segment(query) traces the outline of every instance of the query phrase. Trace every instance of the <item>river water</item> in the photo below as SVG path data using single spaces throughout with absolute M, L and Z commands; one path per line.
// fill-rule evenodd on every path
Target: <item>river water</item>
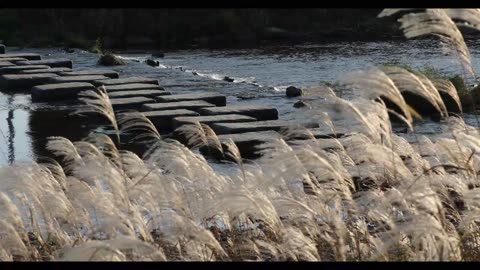
M 284 89 L 291 85 L 302 87 L 314 86 L 326 82 L 336 82 L 346 73 L 389 63 L 403 63 L 419 69 L 431 67 L 450 74 L 463 74 L 462 69 L 454 58 L 444 52 L 439 44 L 433 41 L 421 40 L 412 41 L 378 42 L 349 42 L 278 47 L 242 50 L 191 50 L 167 52 L 164 58 L 155 59 L 161 62 L 159 67 L 152 67 L 141 62 L 151 56 L 145 53 L 118 53 L 129 61 L 129 65 L 110 68 L 119 72 L 121 77 L 138 76 L 157 78 L 165 88 L 173 93 L 204 90 L 217 92 L 227 95 L 227 104 L 261 104 L 275 106 L 279 111 L 279 119 L 296 119 L 296 113 L 292 105 L 298 100 L 285 98 Z M 45 154 L 44 146 L 47 136 L 64 136 L 72 140 L 78 140 L 86 136 L 96 126 L 87 119 L 72 116 L 66 113 L 74 107 L 70 106 L 62 107 L 31 103 L 29 89 L 13 93 L 0 92 L 0 165 L 16 162 L 35 160 L 39 156 Z M 96 65 L 99 55 L 79 50 L 72 53 L 66 53 L 61 49 L 7 48 L 8 52 L 31 52 L 41 54 L 44 59 L 53 58 L 71 58 L 75 71 L 102 67 Z M 480 46 L 473 41 L 467 43 L 471 52 L 474 69 L 480 71 Z M 418 124 L 429 133 L 441 132 L 439 125 L 431 122 Z M 223 81 L 224 76 L 232 78 L 233 82 Z M 466 121 L 473 122 L 473 117 L 466 115 Z

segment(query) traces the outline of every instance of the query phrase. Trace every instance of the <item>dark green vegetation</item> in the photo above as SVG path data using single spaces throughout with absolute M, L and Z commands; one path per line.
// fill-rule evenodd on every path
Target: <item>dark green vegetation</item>
M 143 48 L 173 49 L 195 47 L 248 47 L 277 42 L 325 41 L 334 40 L 367 40 L 389 38 L 402 35 L 394 18 L 375 18 L 382 9 L 1 9 L 0 14 L 0 39 L 12 46 L 60 46 L 81 48 L 96 51 L 100 48 Z

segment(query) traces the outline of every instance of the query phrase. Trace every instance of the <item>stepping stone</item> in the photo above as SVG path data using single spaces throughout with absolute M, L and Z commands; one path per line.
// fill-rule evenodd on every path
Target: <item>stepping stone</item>
M 0 68 L 3 67 L 15 66 L 15 64 L 11 63 L 13 62 L 5 61 L 0 61 Z
M 158 79 L 139 77 L 130 77 L 128 78 L 108 79 L 95 81 L 93 84 L 97 86 L 106 85 L 115 85 L 128 84 L 137 83 L 150 84 L 159 85 Z
M 0 45 L 0 54 L 5 54 L 6 50 L 6 49 L 5 45 L 1 44 Z
M 60 67 L 58 68 L 39 69 L 31 69 L 33 70 L 28 69 L 19 71 L 19 74 L 24 74 L 41 73 L 54 73 L 59 75 L 60 74 L 66 71 L 71 70 L 70 68 Z M 30 67 L 28 66 L 21 66 L 24 67 Z
M 57 67 L 66 67 L 71 69 L 73 64 L 72 65 L 72 61 L 68 59 L 45 59 L 43 60 L 35 60 L 21 61 L 17 62 L 17 65 L 46 65 L 52 67 L 52 68 Z
M 141 90 L 147 90 L 145 89 L 152 90 L 156 89 L 160 90 L 164 90 L 164 88 L 158 85 L 151 84 L 137 83 L 132 83 L 132 84 L 112 85 L 105 85 L 105 89 L 109 92 L 122 91 Z
M 141 111 L 154 111 L 169 110 L 184 109 L 196 111 L 201 108 L 208 107 L 215 107 L 215 105 L 204 101 L 184 101 L 182 102 L 174 102 L 164 103 L 146 104 L 141 107 Z
M 101 75 L 94 75 L 92 76 L 64 76 L 60 77 L 52 78 L 51 83 L 58 83 L 77 82 L 86 82 L 91 83 L 96 80 L 107 79 L 108 77 Z
M 111 99 L 110 101 L 114 110 L 137 109 L 135 110 L 137 110 L 143 105 L 149 103 L 155 103 L 155 100 L 150 98 L 142 97 L 133 97 L 131 98 L 121 98 Z
M 344 136 L 349 133 L 351 133 L 346 129 L 348 128 L 343 128 L 335 127 L 334 132 L 336 133 L 333 133 L 331 129 L 326 126 L 321 128 L 316 128 L 310 129 L 310 130 L 315 138 L 320 139 L 339 138 L 343 137 Z
M 16 63 L 22 61 L 27 61 L 27 59 L 25 58 L 14 57 L 2 58 L 0 57 L 0 61 L 5 62 L 3 61 L 7 61 L 15 64 Z M 1 56 L 1 53 L 0 55 Z
M 109 92 L 108 94 L 110 98 L 121 98 L 134 97 L 138 97 L 140 96 L 153 98 L 157 96 L 166 95 L 170 95 L 171 93 L 166 91 L 155 89 L 145 89 L 147 90 L 139 89 L 141 90 L 125 91 L 121 91 Z
M 50 101 L 54 101 L 63 100 L 76 99 L 78 94 L 83 91 L 90 90 L 95 90 L 95 87 L 89 83 L 84 83 L 75 82 L 71 83 L 67 83 L 49 84 L 36 86 L 31 89 L 32 102 Z
M 200 115 L 196 112 L 190 110 L 182 109 L 179 109 L 175 110 L 153 111 L 143 112 L 143 113 L 155 126 L 159 131 L 169 131 L 173 130 L 172 121 L 175 117 L 192 116 L 198 116 Z
M 218 134 L 229 134 L 240 133 L 261 131 L 270 130 L 278 131 L 283 128 L 299 125 L 303 126 L 307 128 L 314 128 L 318 127 L 318 123 L 301 123 L 292 121 L 274 120 L 267 121 L 250 122 L 236 123 L 215 123 L 211 126 L 214 131 Z
M 26 70 L 45 69 L 50 69 L 50 67 L 45 65 L 33 65 L 31 66 L 12 66 L 4 67 L 0 68 L 0 74 L 19 74 L 20 72 L 21 71 Z
M 0 54 L 0 58 L 23 58 L 27 60 L 40 60 L 41 58 L 42 57 L 38 54 L 32 53 L 10 53 L 6 54 Z
M 98 75 L 102 75 L 106 77 L 114 79 L 119 78 L 119 73 L 115 71 L 111 70 L 103 70 L 97 69 L 99 70 L 92 70 L 72 71 L 68 71 L 60 73 L 61 76 L 81 76 Z
M 253 117 L 260 121 L 269 120 L 278 120 L 278 112 L 276 108 L 269 107 L 265 106 L 244 106 L 240 105 L 238 106 L 217 107 L 207 108 L 203 108 L 199 110 L 201 115 L 212 115 L 235 114 L 239 114 L 248 116 Z
M 238 148 L 242 157 L 249 159 L 258 158 L 260 155 L 257 148 L 261 144 L 273 141 L 282 137 L 278 132 L 269 130 L 268 131 L 252 132 L 240 133 L 236 134 L 220 135 L 218 137 L 223 147 L 224 152 L 227 149 L 224 143 L 230 138 L 232 139 Z
M 166 96 L 160 96 L 156 98 L 155 99 L 159 102 L 173 102 L 186 101 L 201 100 L 214 104 L 218 106 L 225 106 L 226 104 L 226 96 L 215 93 L 201 92 L 203 93 L 198 93 L 178 94 Z
M 185 124 L 192 124 L 196 121 L 200 122 L 201 124 L 205 124 L 209 126 L 215 123 L 227 123 L 248 122 L 252 122 L 257 121 L 255 118 L 247 116 L 241 115 L 232 114 L 230 115 L 204 116 L 182 117 L 178 117 L 173 119 L 173 128 L 175 129 Z
M 33 86 L 45 84 L 48 84 L 51 78 L 59 75 L 51 73 L 43 73 L 41 74 L 8 74 L 0 75 L 0 87 L 4 90 L 18 90 L 16 89 L 30 90 Z

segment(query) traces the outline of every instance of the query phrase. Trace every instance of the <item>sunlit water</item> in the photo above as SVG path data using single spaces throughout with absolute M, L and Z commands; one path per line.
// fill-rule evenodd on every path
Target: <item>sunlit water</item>
M 224 50 L 220 51 L 190 50 L 165 53 L 165 57 L 156 59 L 160 62 L 160 67 L 152 67 L 141 62 L 147 58 L 151 58 L 149 54 L 119 54 L 129 61 L 129 65 L 110 68 L 119 72 L 121 77 L 138 76 L 157 78 L 165 88 L 173 93 L 205 90 L 218 92 L 228 96 L 227 104 L 261 104 L 275 106 L 279 111 L 281 119 L 296 119 L 297 115 L 292 105 L 298 100 L 285 98 L 284 89 L 291 85 L 302 87 L 313 86 L 326 82 L 336 82 L 346 73 L 388 63 L 401 62 L 416 68 L 434 67 L 438 70 L 454 74 L 464 73 L 454 58 L 444 53 L 439 44 L 433 41 L 397 41 L 395 42 L 352 42 L 242 50 Z M 46 136 L 64 136 L 73 140 L 81 139 L 88 134 L 95 125 L 91 120 L 71 116 L 64 109 L 44 104 L 31 104 L 29 89 L 15 93 L 0 93 L 0 165 L 16 161 L 28 161 L 45 154 L 44 147 Z M 73 61 L 75 70 L 103 68 L 96 65 L 99 55 L 77 50 L 73 53 L 66 53 L 58 49 L 24 49 L 20 50 L 6 49 L 10 52 L 32 52 L 41 54 L 44 59 L 53 58 L 68 58 Z M 439 124 L 427 122 L 417 127 L 426 134 L 433 134 L 443 132 Z M 480 47 L 473 42 L 469 44 L 475 70 L 480 70 Z M 467 116 L 467 123 L 475 124 L 474 117 Z M 225 76 L 232 78 L 233 82 L 223 81 Z

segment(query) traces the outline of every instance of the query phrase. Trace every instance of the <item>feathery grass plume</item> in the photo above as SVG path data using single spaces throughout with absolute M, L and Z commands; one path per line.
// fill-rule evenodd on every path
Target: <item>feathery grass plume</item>
M 287 141 L 297 139 L 306 139 L 316 141 L 316 139 L 314 135 L 311 130 L 301 126 L 297 128 L 289 127 L 285 127 L 280 129 L 279 132 L 282 136 L 285 141 Z
M 211 127 L 205 124 L 201 124 L 201 126 L 205 134 L 205 136 L 207 140 L 207 145 L 209 148 L 210 149 L 214 149 L 218 151 L 223 154 L 223 150 L 222 145 L 218 137 Z
M 93 113 L 102 115 L 107 118 L 112 125 L 116 133 L 117 137 L 117 142 L 120 143 L 120 139 L 119 130 L 115 114 L 108 95 L 104 86 L 96 88 L 96 91 L 92 90 L 82 91 L 84 92 L 79 93 L 79 100 L 87 105 L 82 107 L 75 112 L 75 114 L 82 115 L 89 114 Z
M 470 14 L 476 14 L 476 12 L 465 13 L 466 12 L 447 12 L 446 10 L 438 9 L 428 9 L 424 12 L 418 13 L 411 13 L 404 15 L 398 20 L 401 24 L 401 28 L 407 38 L 412 38 L 427 35 L 433 35 L 439 37 L 442 42 L 447 43 L 447 49 L 453 49 L 463 68 L 472 75 L 475 76 L 475 74 L 471 62 L 470 54 L 462 35 L 457 26 L 449 15 L 450 14 L 460 18 L 467 19 L 471 17 Z M 398 9 L 394 9 L 392 10 L 382 11 L 378 17 L 389 16 L 401 10 Z
M 263 194 L 260 190 L 250 190 L 243 186 L 233 186 L 232 189 L 224 192 L 217 197 L 210 210 L 214 213 L 227 213 L 230 219 L 231 224 L 242 215 L 246 215 L 256 220 L 261 220 L 264 224 L 270 228 L 274 228 L 275 232 L 281 224 L 281 222 L 273 204 L 269 199 L 267 195 Z
M 301 231 L 294 227 L 286 227 L 282 229 L 282 243 L 283 249 L 287 254 L 287 258 L 291 259 L 295 261 L 318 261 L 320 260 L 316 246 L 314 242 L 310 239 L 304 236 Z
M 233 140 L 234 139 L 228 138 L 223 144 L 225 147 L 224 155 L 231 158 L 240 166 L 244 180 L 246 179 L 245 174 L 245 170 L 243 160 L 239 149 Z
M 205 257 L 204 254 L 205 248 L 209 249 L 214 252 L 219 257 L 227 256 L 225 252 L 220 244 L 210 231 L 203 228 L 189 218 L 181 215 L 173 211 L 162 211 L 157 218 L 159 220 L 158 225 L 157 232 L 162 235 L 165 241 L 175 244 L 179 244 L 183 252 L 187 252 L 181 260 L 199 260 L 206 261 L 210 259 Z
M 120 130 L 124 133 L 136 133 L 140 132 L 140 134 L 135 136 L 132 140 L 134 141 L 139 140 L 146 140 L 141 142 L 152 143 L 162 139 L 160 134 L 153 123 L 143 113 L 134 111 L 132 112 L 127 112 L 121 113 L 117 115 L 117 122 L 120 127 Z
M 210 154 L 215 153 L 220 153 L 221 156 L 224 156 L 223 149 L 222 145 L 219 139 L 215 133 L 208 125 L 202 124 L 196 120 L 194 123 L 188 124 L 183 125 L 176 129 L 178 133 L 184 136 L 186 140 L 189 147 L 195 149 L 203 147 L 207 147 Z
M 90 143 L 91 143 L 98 149 L 107 157 L 119 168 L 121 168 L 122 159 L 120 152 L 117 148 L 115 144 L 109 136 L 101 133 L 90 133 L 86 139 L 84 140 Z
M 468 8 L 470 9 L 445 9 L 445 12 L 454 20 L 457 25 L 472 28 L 478 30 L 480 30 L 480 9 L 474 9 Z
M 62 160 L 67 173 L 69 173 L 78 165 L 84 163 L 74 144 L 66 138 L 62 137 L 51 136 L 53 137 L 47 137 L 48 141 L 46 145 L 46 149 L 52 152 L 54 155 L 62 157 Z
M 120 251 L 112 246 L 107 242 L 104 241 L 92 240 L 77 246 L 64 251 L 60 258 L 60 261 L 126 261 L 126 256 Z
M 458 92 L 454 85 L 453 85 L 451 81 L 447 80 L 434 80 L 432 82 L 435 88 L 440 92 L 446 93 L 447 94 L 454 100 L 461 112 L 463 111 L 460 99 L 458 95 Z
M 47 157 L 40 157 L 39 156 L 38 161 L 44 161 L 39 163 L 39 165 L 41 165 L 45 167 L 52 175 L 58 182 L 61 186 L 64 191 L 67 187 L 66 184 L 66 180 L 67 176 L 66 176 L 62 166 L 55 160 L 51 158 Z
M 342 78 L 341 82 L 345 83 L 347 87 L 351 87 L 359 95 L 365 98 L 374 100 L 383 96 L 390 100 L 398 106 L 406 117 L 407 123 L 411 129 L 412 117 L 411 110 L 407 105 L 396 84 L 394 79 L 391 78 L 391 75 L 380 69 L 373 69 L 366 71 L 360 71 L 348 74 Z
M 187 144 L 190 148 L 195 149 L 199 148 L 203 146 L 208 146 L 208 140 L 200 122 L 196 121 L 191 124 L 187 124 L 183 125 L 176 129 L 181 135 L 185 136 L 187 143 Z
M 400 91 L 401 92 L 407 91 L 415 94 L 420 96 L 424 98 L 434 106 L 442 115 L 442 116 L 447 115 L 446 108 L 437 89 L 433 85 L 427 77 L 420 73 L 415 74 L 403 68 L 391 66 L 386 66 L 381 68 L 385 73 L 395 84 Z
M 4 250 L 5 258 L 4 259 L 8 261 L 12 261 L 16 258 L 20 257 L 24 260 L 28 260 L 30 256 L 28 250 L 17 231 L 8 220 L 0 220 L 0 237 L 2 240 L 0 243 L 0 251 Z
M 359 128 L 362 133 L 364 133 L 372 139 L 378 142 L 382 142 L 382 137 L 377 129 L 374 125 L 378 123 L 368 121 L 367 117 L 356 107 L 360 104 L 366 104 L 368 103 L 373 104 L 378 102 L 371 102 L 367 100 L 361 99 L 357 100 L 356 106 L 351 102 L 340 98 L 336 98 L 334 104 L 336 111 L 341 113 L 347 119 L 356 120 L 358 124 L 360 124 Z M 351 124 L 350 128 L 352 129 L 353 127 Z M 369 107 L 368 105 L 364 107 Z

